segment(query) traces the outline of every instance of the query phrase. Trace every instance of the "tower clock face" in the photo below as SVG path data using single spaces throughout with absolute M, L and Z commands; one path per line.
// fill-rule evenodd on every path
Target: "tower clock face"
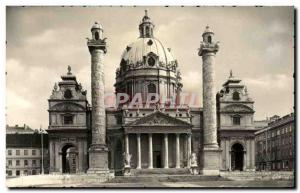
M 69 99 L 73 98 L 72 97 L 72 93 L 71 90 L 67 89 L 64 93 L 64 98 Z
M 154 66 L 155 64 L 155 59 L 153 57 L 149 57 L 147 61 L 148 65 L 150 66 Z

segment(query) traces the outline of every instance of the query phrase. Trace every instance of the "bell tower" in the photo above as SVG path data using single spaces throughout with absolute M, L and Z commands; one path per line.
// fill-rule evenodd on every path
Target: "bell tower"
M 217 121 L 216 102 L 215 79 L 215 56 L 219 49 L 218 43 L 214 42 L 213 39 L 214 33 L 210 29 L 208 25 L 202 35 L 203 41 L 200 45 L 199 54 L 202 58 L 203 94 L 203 156 L 203 164 L 202 175 L 219 175 L 220 165 L 220 151 L 219 146 L 217 140 Z

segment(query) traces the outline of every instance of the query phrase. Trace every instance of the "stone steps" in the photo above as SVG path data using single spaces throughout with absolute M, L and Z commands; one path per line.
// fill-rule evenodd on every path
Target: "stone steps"
M 181 182 L 200 181 L 227 181 L 228 179 L 218 176 L 213 176 L 193 175 L 174 175 L 158 174 L 154 175 L 153 174 L 149 175 L 129 176 L 117 176 L 113 179 L 109 180 L 108 183 L 141 183 L 145 182 L 149 183 L 154 182 L 152 183 L 159 182 Z
M 154 168 L 152 169 L 131 169 L 131 175 L 134 176 L 149 175 L 153 175 L 157 174 L 162 175 L 160 174 L 169 175 L 190 175 L 190 170 L 187 168 L 177 168 L 179 169 L 173 168 L 167 168 L 169 169 L 161 168 Z

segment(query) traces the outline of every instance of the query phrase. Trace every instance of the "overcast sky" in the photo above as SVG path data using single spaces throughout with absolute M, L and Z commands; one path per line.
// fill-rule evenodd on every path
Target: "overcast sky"
M 294 11 L 292 7 L 183 7 L 51 7 L 7 7 L 6 33 L 7 41 L 7 87 L 6 91 L 7 101 L 7 121 L 8 125 L 25 124 L 37 129 L 41 124 L 45 129 L 48 125 L 48 99 L 53 88 L 54 83 L 60 81 L 60 76 L 67 72 L 67 65 L 71 65 L 73 73 L 87 91 L 90 99 L 90 56 L 86 43 L 86 37 L 91 37 L 90 28 L 95 21 L 100 22 L 103 26 L 108 45 L 108 51 L 105 57 L 105 85 L 107 93 L 114 91 L 113 85 L 115 81 L 115 70 L 119 66 L 121 54 L 128 44 L 136 40 L 138 36 L 138 26 L 147 8 L 150 17 L 155 25 L 154 36 L 162 41 L 165 46 L 172 48 L 172 53 L 178 61 L 182 74 L 184 92 L 195 92 L 202 96 L 202 85 L 201 58 L 197 55 L 202 33 L 208 24 L 215 33 L 216 38 L 220 43 L 220 48 L 216 58 L 216 86 L 219 91 L 228 77 L 231 68 L 235 76 L 242 79 L 255 103 L 255 119 L 260 120 L 275 114 L 282 116 L 292 111 L 294 103 L 293 99 L 294 45 L 293 34 Z

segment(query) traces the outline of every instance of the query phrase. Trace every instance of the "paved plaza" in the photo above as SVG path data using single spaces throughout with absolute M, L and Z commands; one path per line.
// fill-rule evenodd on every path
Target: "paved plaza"
M 291 188 L 295 185 L 293 180 L 287 180 L 275 181 L 271 180 L 267 181 L 248 181 L 242 180 L 244 181 L 209 181 L 187 182 L 161 182 L 157 181 L 134 183 L 98 183 L 100 184 L 94 183 L 88 183 L 66 184 L 43 184 L 36 186 L 31 187 L 50 188 L 70 187 L 79 188 L 85 187 L 88 188 L 220 188 L 224 187 L 231 188 L 272 188 L 276 187 L 281 188 Z
M 31 188 L 35 187 L 40 188 L 64 188 L 62 187 L 73 188 L 220 188 L 224 187 L 231 188 L 275 188 L 294 188 L 294 178 L 284 178 L 282 174 L 281 178 L 275 179 L 274 176 L 272 178 L 258 179 L 251 178 L 250 174 L 248 178 L 236 177 L 234 179 L 227 177 L 208 176 L 196 175 L 155 175 L 155 177 L 149 175 L 139 176 L 118 176 L 106 182 L 100 182 L 99 177 L 84 175 L 42 175 L 38 176 L 23 176 L 23 177 L 7 179 L 6 186 L 13 188 Z

